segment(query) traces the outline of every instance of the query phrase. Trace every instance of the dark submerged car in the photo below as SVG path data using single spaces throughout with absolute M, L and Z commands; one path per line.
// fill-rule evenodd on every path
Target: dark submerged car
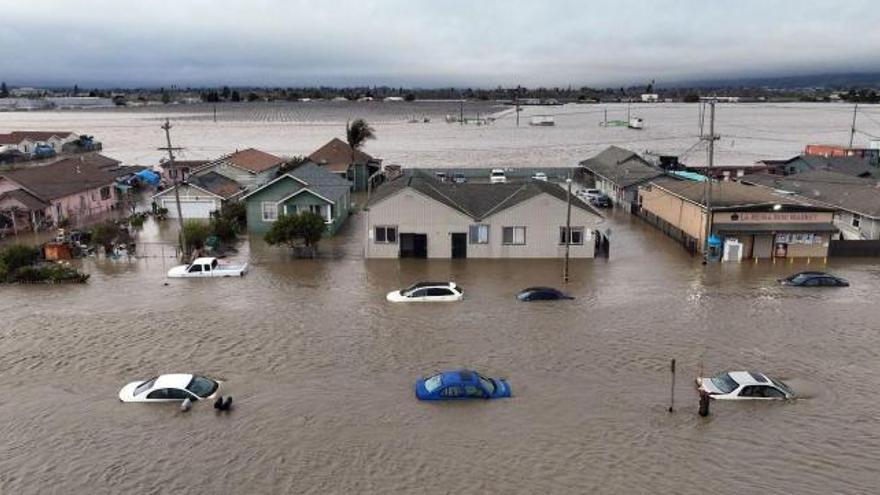
M 517 296 L 518 301 L 532 301 L 555 300 L 564 300 L 575 299 L 554 288 L 546 287 L 532 287 L 522 290 Z
M 782 285 L 791 286 L 816 287 L 845 287 L 849 286 L 849 282 L 845 279 L 823 272 L 801 272 L 779 280 Z

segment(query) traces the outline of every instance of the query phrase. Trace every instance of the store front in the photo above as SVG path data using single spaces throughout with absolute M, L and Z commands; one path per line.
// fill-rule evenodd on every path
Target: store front
M 725 249 L 738 249 L 742 258 L 749 259 L 826 257 L 832 234 L 839 230 L 832 223 L 833 211 L 812 209 L 808 211 L 733 211 L 713 212 L 713 232 L 724 240 Z

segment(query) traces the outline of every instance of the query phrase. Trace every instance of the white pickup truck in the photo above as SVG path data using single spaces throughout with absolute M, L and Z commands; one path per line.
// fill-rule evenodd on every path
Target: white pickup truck
M 174 267 L 168 271 L 167 276 L 171 278 L 222 277 L 243 276 L 247 270 L 247 262 L 243 265 L 220 265 L 217 258 L 209 257 L 196 258 L 190 265 L 182 265 Z

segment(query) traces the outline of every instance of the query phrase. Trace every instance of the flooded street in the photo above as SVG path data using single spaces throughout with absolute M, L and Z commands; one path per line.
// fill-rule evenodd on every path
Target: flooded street
M 558 303 L 518 303 L 513 295 L 524 286 L 560 284 L 561 261 L 477 260 L 362 260 L 359 243 L 360 214 L 347 224 L 342 235 L 322 246 L 327 258 L 298 261 L 258 240 L 245 241 L 238 257 L 251 262 L 251 272 L 242 279 L 166 280 L 171 259 L 85 260 L 82 268 L 93 276 L 83 286 L 16 286 L 0 288 L 0 493 L 637 493 L 729 494 L 764 493 L 872 493 L 880 486 L 880 419 L 873 391 L 880 387 L 880 338 L 876 323 L 880 270 L 871 260 L 831 260 L 827 269 L 851 280 L 851 288 L 810 290 L 779 287 L 776 278 L 808 266 L 760 263 L 702 265 L 664 235 L 636 219 L 613 213 L 611 259 L 575 260 L 569 290 L 577 299 Z M 116 398 L 120 387 L 129 381 L 174 371 L 200 373 L 221 379 L 236 403 L 231 414 L 218 414 L 202 402 L 183 414 L 176 405 L 121 404 Z M 710 418 L 699 418 L 693 380 L 702 365 L 708 374 L 729 369 L 760 370 L 787 380 L 806 397 L 789 403 L 713 403 Z M 458 404 L 417 402 L 413 395 L 414 379 L 440 369 L 465 366 L 510 379 L 513 399 Z M 423 279 L 452 279 L 465 288 L 465 301 L 453 304 L 391 305 L 384 293 Z M 668 414 L 671 358 L 678 360 L 675 414 Z M 173 239 L 149 224 L 142 240 Z

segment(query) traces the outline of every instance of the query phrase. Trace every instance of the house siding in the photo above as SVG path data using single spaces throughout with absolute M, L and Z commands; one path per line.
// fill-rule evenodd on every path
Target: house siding
M 565 246 L 559 244 L 559 228 L 565 225 L 567 204 L 545 193 L 479 221 L 433 200 L 411 189 L 405 189 L 372 206 L 367 214 L 368 229 L 365 255 L 370 258 L 395 258 L 399 256 L 399 235 L 411 233 L 427 235 L 427 258 L 450 258 L 452 253 L 451 233 L 468 233 L 472 224 L 489 224 L 489 238 L 487 244 L 471 244 L 468 238 L 467 258 L 556 258 L 564 255 Z M 583 245 L 570 245 L 570 256 L 578 258 L 590 258 L 594 256 L 593 232 L 601 218 L 575 206 L 572 210 L 571 226 L 585 228 Z M 522 245 L 503 245 L 503 227 L 526 227 L 526 243 Z M 375 227 L 388 225 L 398 227 L 398 243 L 388 244 L 374 242 Z
M 87 190 L 52 200 L 44 200 L 51 205 L 43 211 L 45 218 L 55 223 L 63 219 L 69 219 L 75 222 L 93 216 L 110 211 L 115 205 L 117 201 L 117 193 L 111 182 L 107 185 Z M 21 188 L 17 183 L 5 178 L 0 178 L 0 193 Z M 101 199 L 101 190 L 109 187 L 109 196 L 105 199 Z
M 306 187 L 289 177 L 265 188 L 246 198 L 248 230 L 255 233 L 264 233 L 270 229 L 273 222 L 262 221 L 262 202 L 277 202 Z M 307 191 L 285 201 L 279 205 L 278 214 L 284 214 L 286 206 L 288 214 L 294 214 L 296 208 L 307 210 L 310 205 L 321 205 L 325 207 L 330 204 Z M 347 218 L 350 212 L 350 193 L 347 192 L 344 197 L 333 206 L 333 215 L 332 222 L 327 226 L 329 235 L 335 234 Z

